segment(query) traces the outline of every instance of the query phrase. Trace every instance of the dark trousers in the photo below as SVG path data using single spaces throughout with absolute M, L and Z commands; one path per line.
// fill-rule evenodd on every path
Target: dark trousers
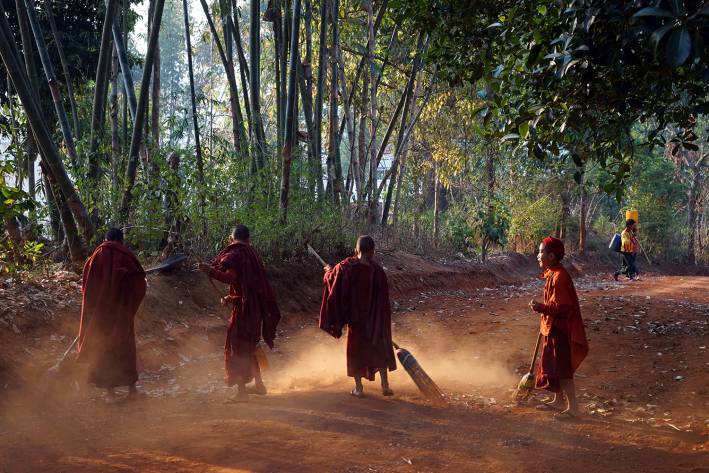
M 629 279 L 639 274 L 637 268 L 636 263 L 636 254 L 628 252 L 621 252 L 622 256 L 623 256 L 621 268 L 619 273 L 626 275 Z

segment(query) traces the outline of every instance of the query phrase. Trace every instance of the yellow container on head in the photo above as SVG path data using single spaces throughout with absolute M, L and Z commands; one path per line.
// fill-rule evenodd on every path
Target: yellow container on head
M 626 210 L 625 215 L 625 219 L 627 220 L 631 219 L 635 221 L 637 224 L 638 220 L 638 211 L 636 210 Z

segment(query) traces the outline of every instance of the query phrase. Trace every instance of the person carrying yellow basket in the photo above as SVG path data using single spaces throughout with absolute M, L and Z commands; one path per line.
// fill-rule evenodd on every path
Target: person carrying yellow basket
M 621 253 L 623 257 L 622 264 L 620 270 L 616 271 L 613 276 L 616 281 L 618 280 L 620 274 L 624 274 L 629 279 L 634 280 L 639 278 L 639 273 L 636 264 L 636 259 L 639 248 L 637 237 L 637 222 L 631 218 L 626 220 L 626 227 L 621 234 Z

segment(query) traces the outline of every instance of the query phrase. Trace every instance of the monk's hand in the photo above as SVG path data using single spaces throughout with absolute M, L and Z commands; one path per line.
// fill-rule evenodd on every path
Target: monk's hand
M 211 265 L 207 263 L 201 262 L 198 265 L 198 270 L 202 272 L 208 273 L 210 271 L 211 267 Z
M 325 265 L 323 268 L 325 272 L 327 272 L 331 271 L 332 267 L 329 265 Z
M 534 299 L 533 299 L 529 302 L 529 306 L 533 311 L 538 312 L 540 312 L 540 308 L 541 304 L 537 301 Z
M 230 300 L 228 296 L 225 296 L 220 299 L 220 302 L 222 306 L 226 306 L 229 304 Z

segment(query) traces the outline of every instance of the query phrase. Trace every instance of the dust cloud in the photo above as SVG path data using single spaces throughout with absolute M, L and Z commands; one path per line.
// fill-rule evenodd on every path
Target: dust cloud
M 483 344 L 461 345 L 456 335 L 433 327 L 427 327 L 425 331 L 415 335 L 407 332 L 397 333 L 395 340 L 412 353 L 423 368 L 444 392 L 466 392 L 471 391 L 493 393 L 499 395 L 516 386 L 519 378 L 504 359 L 492 358 Z M 269 354 L 270 369 L 263 374 L 269 389 L 273 392 L 320 390 L 348 385 L 353 382 L 346 374 L 346 334 L 338 340 L 313 327 L 304 329 L 287 339 L 281 339 L 277 351 Z M 397 370 L 389 375 L 393 389 L 397 387 L 416 390 L 415 386 L 397 359 Z

